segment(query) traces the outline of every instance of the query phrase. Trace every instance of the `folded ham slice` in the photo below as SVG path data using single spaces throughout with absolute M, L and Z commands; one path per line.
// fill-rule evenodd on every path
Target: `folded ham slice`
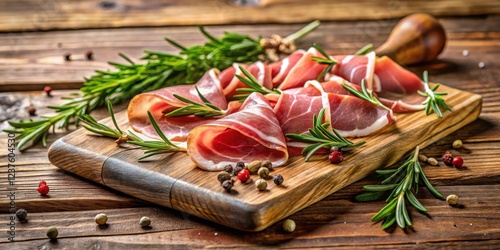
M 196 102 L 203 103 L 196 91 L 196 87 L 205 98 L 218 107 L 224 110 L 229 107 L 224 95 L 217 76 L 218 70 L 210 70 L 194 85 L 182 85 L 169 87 L 137 95 L 131 101 L 128 107 L 128 117 L 130 126 L 136 131 L 153 138 L 159 138 L 148 118 L 147 111 L 150 111 L 165 135 L 172 141 L 185 141 L 188 134 L 193 128 L 215 119 L 202 118 L 193 116 L 175 117 L 165 117 L 165 114 L 174 110 L 187 104 L 174 97 L 174 94 L 187 98 Z
M 187 152 L 190 157 L 200 168 L 211 171 L 222 170 L 226 164 L 234 164 L 240 161 L 248 163 L 255 160 L 270 160 L 274 166 L 280 166 L 286 163 L 288 159 L 288 154 L 284 135 L 278 121 L 271 107 L 263 95 L 256 93 L 252 93 L 244 102 L 239 111 L 222 118 L 194 128 L 189 134 L 187 144 Z
M 233 66 L 223 71 L 222 72 L 219 77 L 220 83 L 223 89 L 223 92 L 227 99 L 230 100 L 234 99 L 234 95 L 238 94 L 237 89 L 240 88 L 248 88 L 248 86 L 239 80 L 235 75 L 246 77 L 240 69 L 240 66 L 246 69 L 249 73 L 253 75 L 261 85 L 268 89 L 273 89 L 272 76 L 272 68 L 264 63 L 260 61 L 250 65 L 238 64 L 233 64 Z
M 321 73 L 327 66 L 326 64 L 321 64 L 313 60 L 313 57 L 317 57 L 324 58 L 322 54 L 314 48 L 310 48 L 293 66 L 291 69 L 286 69 L 289 71 L 283 81 L 279 84 L 278 89 L 283 90 L 294 88 L 301 87 L 309 80 L 316 80 Z
M 387 57 L 376 57 L 374 52 L 361 56 L 352 55 L 342 56 L 336 56 L 332 57 L 339 62 L 332 69 L 330 73 L 341 77 L 352 83 L 360 85 L 364 78 L 366 87 L 375 91 L 378 95 L 382 103 L 390 108 L 395 112 L 407 112 L 421 110 L 425 107 L 421 103 L 426 99 L 418 94 L 416 90 L 425 91 L 422 81 L 413 73 L 403 68 Z

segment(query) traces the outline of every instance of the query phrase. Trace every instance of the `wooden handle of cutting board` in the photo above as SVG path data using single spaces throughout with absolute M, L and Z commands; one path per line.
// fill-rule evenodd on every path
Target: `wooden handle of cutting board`
M 386 42 L 376 49 L 377 56 L 387 56 L 402 65 L 418 64 L 432 61 L 436 59 L 443 50 L 446 43 L 446 35 L 443 26 L 434 18 L 428 14 L 420 13 L 416 13 L 403 18 L 393 29 Z

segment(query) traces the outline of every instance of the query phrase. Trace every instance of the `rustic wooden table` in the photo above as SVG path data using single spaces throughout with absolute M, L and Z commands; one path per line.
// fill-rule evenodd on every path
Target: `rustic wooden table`
M 315 41 L 332 54 L 352 53 L 367 43 L 381 45 L 399 18 L 413 12 L 421 11 L 437 15 L 447 31 L 448 44 L 439 61 L 410 69 L 420 75 L 423 70 L 429 70 L 431 81 L 483 95 L 483 108 L 479 119 L 422 150 L 423 154 L 439 158 L 444 151 L 452 149 L 452 140 L 461 139 L 465 148 L 451 151 L 464 157 L 466 168 L 459 170 L 444 166 L 425 166 L 424 170 L 430 180 L 445 196 L 452 193 L 459 195 L 461 207 L 452 207 L 434 198 L 425 190 L 419 193 L 419 199 L 429 210 L 429 217 L 411 210 L 414 228 L 404 231 L 398 228 L 385 231 L 369 220 L 385 202 L 359 203 L 351 201 L 354 195 L 360 193 L 363 185 L 376 182 L 368 178 L 353 184 L 290 216 L 298 224 L 294 233 L 285 233 L 278 223 L 261 232 L 251 233 L 234 230 L 176 211 L 133 198 L 59 169 L 49 163 L 46 148 L 38 145 L 23 152 L 15 151 L 15 186 L 9 184 L 7 158 L 8 134 L 0 133 L 1 156 L 0 171 L 0 249 L 42 249 L 155 248 L 217 248 L 221 247 L 346 248 L 364 247 L 375 248 L 422 248 L 437 247 L 473 249 L 499 248 L 500 243 L 500 82 L 499 58 L 500 54 L 500 6 L 499 1 L 443 2 L 425 1 L 371 1 L 367 3 L 342 3 L 281 0 L 251 1 L 74 1 L 7 1 L 0 2 L 0 116 L 2 129 L 7 127 L 7 120 L 30 119 L 25 108 L 31 103 L 37 107 L 37 116 L 50 113 L 46 106 L 61 103 L 60 97 L 76 91 L 81 86 L 83 77 L 92 75 L 94 69 L 108 69 L 107 61 L 119 61 L 118 51 L 136 59 L 140 57 L 143 49 L 177 52 L 162 39 L 168 37 L 186 45 L 200 44 L 204 41 L 194 24 L 215 24 L 206 29 L 216 34 L 229 31 L 266 36 L 291 33 L 308 21 L 318 18 L 324 21 L 318 30 L 298 42 L 298 47 L 307 48 Z M 29 213 L 29 221 L 22 223 L 15 221 L 15 242 L 9 242 L 11 224 L 9 210 L 13 196 L 16 208 L 25 208 Z M 109 215 L 109 227 L 99 228 L 92 219 L 101 211 Z M 55 225 L 59 230 L 59 239 L 53 242 L 45 237 L 45 229 Z M 51 189 L 48 196 L 40 196 L 36 190 L 40 180 L 46 180 Z M 151 229 L 142 229 L 137 224 L 140 216 L 149 216 L 153 221 Z M 49 137 L 49 144 L 70 132 L 59 131 Z M 47 84 L 54 88 L 53 97 L 48 97 L 41 91 Z M 90 49 L 94 52 L 94 61 L 86 61 L 83 54 Z M 106 112 L 101 109 L 93 113 L 96 118 L 105 118 Z M 72 53 L 72 61 L 64 61 L 65 53 Z M 123 111 L 126 103 L 117 108 Z

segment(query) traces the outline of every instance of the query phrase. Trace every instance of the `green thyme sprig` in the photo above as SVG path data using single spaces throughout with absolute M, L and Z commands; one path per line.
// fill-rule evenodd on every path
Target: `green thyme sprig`
M 263 57 L 267 57 L 266 51 L 260 44 L 260 38 L 254 39 L 249 36 L 236 33 L 226 32 L 219 38 L 208 33 L 203 27 L 199 27 L 201 32 L 208 40 L 205 44 L 196 46 L 186 47 L 170 39 L 164 39 L 169 43 L 180 50 L 178 55 L 145 50 L 144 56 L 140 59 L 146 63 L 136 63 L 123 54 L 119 54 L 127 63 L 108 62 L 115 70 L 96 70 L 96 74 L 85 80 L 79 94 L 62 98 L 68 101 L 60 106 L 49 106 L 58 114 L 44 117 L 37 121 L 8 121 L 14 129 L 8 129 L 3 131 L 16 134 L 17 148 L 23 148 L 30 140 L 34 146 L 40 139 L 45 147 L 47 136 L 51 128 L 55 131 L 55 128 L 67 128 L 72 124 L 78 125 L 80 119 L 75 118 L 89 113 L 102 106 L 109 100 L 114 104 L 126 101 L 140 93 L 154 90 L 169 86 L 184 84 L 192 84 L 198 81 L 205 72 L 213 68 L 223 70 L 229 67 L 234 63 L 253 63 Z M 286 38 L 289 40 L 299 39 L 318 27 L 320 22 L 316 21 Z
M 427 116 L 432 112 L 437 113 L 435 114 L 442 119 L 443 115 L 440 108 L 442 108 L 449 111 L 453 110 L 446 104 L 442 96 L 447 95 L 447 92 L 436 92 L 440 85 L 441 84 L 436 84 L 431 88 L 429 87 L 428 76 L 428 72 L 424 70 L 423 75 L 423 79 L 425 90 L 425 92 L 418 90 L 419 94 L 428 98 L 421 104 L 425 106 L 425 111 Z
M 148 117 L 153 127 L 163 141 L 145 141 L 131 131 L 125 132 L 120 129 L 117 123 L 112 106 L 112 103 L 108 100 L 107 105 L 109 114 L 115 127 L 114 129 L 104 124 L 100 123 L 88 114 L 84 114 L 77 117 L 84 123 L 83 127 L 89 131 L 107 137 L 115 139 L 117 144 L 127 143 L 140 146 L 140 149 L 144 151 L 144 156 L 138 159 L 140 161 L 155 155 L 168 153 L 185 151 L 186 150 L 177 146 L 170 141 L 161 130 L 151 113 L 148 110 Z
M 386 229 L 390 227 L 395 223 L 401 228 L 410 227 L 413 225 L 407 209 L 407 202 L 420 212 L 426 214 L 428 210 L 419 202 L 415 195 L 418 191 L 421 180 L 430 192 L 438 199 L 443 199 L 443 196 L 434 188 L 425 175 L 419 162 L 418 161 L 419 147 L 417 146 L 413 155 L 409 156 L 403 165 L 396 169 L 382 170 L 377 170 L 376 173 L 380 175 L 390 175 L 379 184 L 375 185 L 366 185 L 362 188 L 370 192 L 355 196 L 355 201 L 374 201 L 386 198 L 387 205 L 383 207 L 380 211 L 370 219 L 374 222 L 383 221 L 382 228 Z
M 236 91 L 239 92 L 245 92 L 247 93 L 234 95 L 234 98 L 238 99 L 242 101 L 246 99 L 251 93 L 256 92 L 263 94 L 270 94 L 272 93 L 281 94 L 281 91 L 277 89 L 270 90 L 259 83 L 257 79 L 249 72 L 244 68 L 240 65 L 239 68 L 245 76 L 237 75 L 238 74 L 234 75 L 243 83 L 249 87 L 247 88 L 237 88 Z
M 361 91 L 358 90 L 344 83 L 341 84 L 344 89 L 345 89 L 355 96 L 371 103 L 384 109 L 389 110 L 391 109 L 384 105 L 383 105 L 378 98 L 374 96 L 374 94 L 373 90 L 369 89 L 366 88 L 365 84 L 365 80 L 363 79 L 361 83 Z
M 225 111 L 213 104 L 202 95 L 197 87 L 195 87 L 197 93 L 203 103 L 199 103 L 178 95 L 174 93 L 174 97 L 185 103 L 190 104 L 179 108 L 166 114 L 164 114 L 168 117 L 183 116 L 193 115 L 199 117 L 203 117 L 208 118 L 222 116 L 225 114 Z
M 323 81 L 325 76 L 333 67 L 333 66 L 337 64 L 338 62 L 330 57 L 318 44 L 314 43 L 313 46 L 319 52 L 324 56 L 324 58 L 320 57 L 313 56 L 312 59 L 317 62 L 321 64 L 325 64 L 328 65 L 320 74 L 317 78 L 317 81 Z
M 324 115 L 325 109 L 321 109 L 318 115 L 313 115 L 313 126 L 309 130 L 310 135 L 306 134 L 291 134 L 293 133 L 286 134 L 286 137 L 296 141 L 303 142 L 312 143 L 303 149 L 302 154 L 306 154 L 305 161 L 307 162 L 310 158 L 313 155 L 319 150 L 323 148 L 329 149 L 334 146 L 338 147 L 342 151 L 349 151 L 366 143 L 363 141 L 358 143 L 354 143 L 341 136 L 334 128 L 332 133 L 326 129 L 331 125 L 328 123 L 322 123 Z

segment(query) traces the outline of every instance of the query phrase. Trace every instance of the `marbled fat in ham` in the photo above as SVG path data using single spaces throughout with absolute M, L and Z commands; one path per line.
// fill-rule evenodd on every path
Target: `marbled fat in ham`
M 239 111 L 219 119 L 194 128 L 190 133 L 188 137 L 188 146 L 187 150 L 188 154 L 191 158 L 200 168 L 211 171 L 222 170 L 226 164 L 233 164 L 240 161 L 245 162 L 250 162 L 256 160 L 270 160 L 274 166 L 280 166 L 286 163 L 288 158 L 288 153 L 283 132 L 277 119 L 271 107 L 263 95 L 256 93 L 252 93 L 244 102 Z

